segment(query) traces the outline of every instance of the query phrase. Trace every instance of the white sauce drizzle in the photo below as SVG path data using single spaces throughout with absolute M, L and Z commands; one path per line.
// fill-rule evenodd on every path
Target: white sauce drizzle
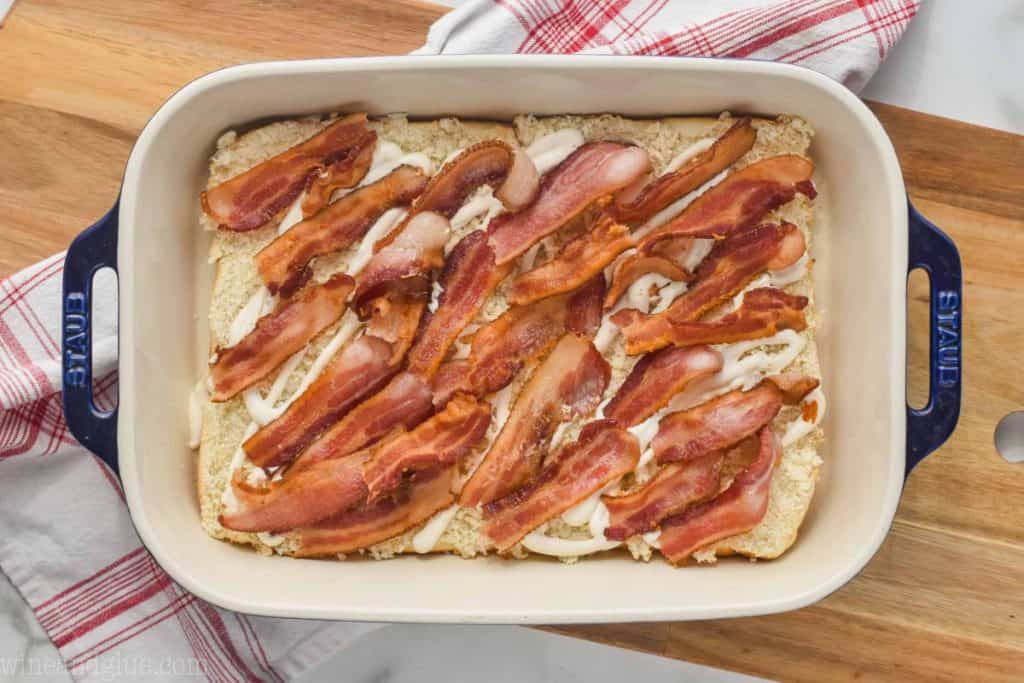
M 307 194 L 304 189 L 298 196 L 282 219 L 278 226 L 277 231 L 279 235 L 286 232 L 295 225 L 303 220 L 302 204 Z
M 682 264 L 683 268 L 693 273 L 710 252 L 714 246 L 715 240 L 711 238 L 695 238 Z
M 781 439 L 784 448 L 796 443 L 807 435 L 822 421 L 826 408 L 826 404 L 823 392 L 819 386 L 802 399 L 801 405 L 817 404 L 816 414 L 814 420 L 810 421 L 805 420 L 802 415 L 791 421 Z
M 527 155 L 531 158 L 539 174 L 543 175 L 556 167 L 584 143 L 584 136 L 580 130 L 573 128 L 566 128 L 541 137 L 534 141 L 526 150 Z
M 546 535 L 546 524 L 526 535 L 522 541 L 523 546 L 534 553 L 560 557 L 577 557 L 611 549 L 619 546 L 622 542 L 605 540 L 604 532 L 609 523 L 609 513 L 607 507 L 598 500 L 589 518 L 589 528 L 592 538 L 576 540 L 572 539 L 563 539 Z
M 301 350 L 292 356 L 285 364 L 265 397 L 260 394 L 258 389 L 249 389 L 242 393 L 246 407 L 253 420 L 260 425 L 265 425 L 278 417 L 302 394 L 321 372 L 341 346 L 351 338 L 361 324 L 353 312 L 347 311 L 335 335 L 316 358 L 304 376 L 295 392 L 287 399 L 278 404 L 278 400 L 291 374 L 305 355 L 306 349 Z
M 196 449 L 200 446 L 202 427 L 202 415 L 203 407 L 209 398 L 206 381 L 204 379 L 197 382 L 189 396 L 188 412 L 189 422 L 189 440 L 188 444 L 190 449 Z
M 685 149 L 670 161 L 665 169 L 665 173 L 673 172 L 679 169 L 686 163 L 698 155 L 710 148 L 715 142 L 716 138 L 706 138 L 696 142 Z
M 373 256 L 373 247 L 375 243 L 384 237 L 402 221 L 408 213 L 406 209 L 396 207 L 389 209 L 382 214 L 365 235 L 356 252 L 352 257 L 346 271 L 350 275 L 354 275 L 363 269 Z
M 659 528 L 643 534 L 641 536 L 644 542 L 649 546 L 655 549 L 660 549 L 660 541 L 661 529 Z
M 434 280 L 432 286 L 431 293 L 431 297 L 427 307 L 430 313 L 436 312 L 439 300 L 444 290 L 442 286 L 438 280 Z
M 412 540 L 413 549 L 418 553 L 423 554 L 430 552 L 436 545 L 458 511 L 458 505 L 452 505 L 434 515 L 414 536 Z
M 407 165 L 419 168 L 428 176 L 433 174 L 433 163 L 427 156 L 421 153 L 403 154 L 401 148 L 396 144 L 390 141 L 380 140 L 375 149 L 369 170 L 359 184 L 360 187 L 377 181 L 400 166 Z
M 465 227 L 472 221 L 480 216 L 484 216 L 483 228 L 498 214 L 505 210 L 501 201 L 494 197 L 492 188 L 484 185 L 479 192 L 471 199 L 461 206 L 451 219 L 450 223 L 453 231 L 458 231 Z

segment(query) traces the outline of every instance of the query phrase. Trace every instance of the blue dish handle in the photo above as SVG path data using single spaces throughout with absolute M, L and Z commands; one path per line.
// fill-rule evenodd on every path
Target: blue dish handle
M 907 406 L 907 430 L 906 471 L 907 475 L 925 457 L 944 443 L 952 433 L 957 423 L 960 410 L 962 375 L 962 276 L 960 256 L 954 242 L 937 227 L 925 218 L 908 201 L 909 215 L 909 248 L 908 271 L 920 268 L 928 272 L 930 283 L 930 353 L 929 360 L 930 390 L 927 404 L 921 410 Z
M 91 300 L 93 277 L 98 270 L 105 267 L 117 269 L 118 219 L 118 203 L 98 221 L 79 235 L 67 251 L 63 273 L 62 326 L 62 362 L 63 408 L 69 430 L 76 439 L 101 458 L 115 473 L 119 473 L 117 458 L 117 408 L 111 411 L 100 411 L 93 399 L 92 372 L 92 304 Z

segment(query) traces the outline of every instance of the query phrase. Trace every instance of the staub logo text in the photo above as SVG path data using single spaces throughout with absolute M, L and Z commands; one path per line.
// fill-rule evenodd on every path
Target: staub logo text
M 64 338 L 64 375 L 63 380 L 65 385 L 77 387 L 84 386 L 88 378 L 89 346 L 89 337 L 90 333 L 86 299 L 83 293 L 70 293 L 65 297 L 64 304 L 63 326 Z
M 935 309 L 937 324 L 938 384 L 945 387 L 953 386 L 960 380 L 961 331 L 960 297 L 956 292 L 945 290 L 940 290 L 935 300 Z

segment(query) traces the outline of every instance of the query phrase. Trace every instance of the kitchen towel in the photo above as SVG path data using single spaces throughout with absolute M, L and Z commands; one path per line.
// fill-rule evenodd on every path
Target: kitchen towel
M 0 567 L 24 596 L 77 680 L 107 680 L 120 676 L 204 677 L 213 681 L 290 680 L 374 627 L 370 625 L 248 617 L 213 607 L 176 586 L 141 546 L 129 519 L 117 479 L 68 433 L 61 409 L 59 319 L 63 254 L 58 254 L 0 282 Z M 916 12 L 917 1 L 894 0 L 754 2 L 750 0 L 687 2 L 660 0 L 471 0 L 436 22 L 419 54 L 487 52 L 575 52 L 723 56 L 775 59 L 811 66 L 856 89 L 865 83 Z M 93 328 L 99 405 L 110 406 L 116 401 L 116 314 L 111 287 Z
M 866 84 L 917 12 L 920 0 L 630 0 L 468 0 L 431 26 L 426 45 L 413 54 L 546 53 L 567 54 L 571 53 L 744 58 L 786 62 L 809 67 L 839 81 L 856 92 Z

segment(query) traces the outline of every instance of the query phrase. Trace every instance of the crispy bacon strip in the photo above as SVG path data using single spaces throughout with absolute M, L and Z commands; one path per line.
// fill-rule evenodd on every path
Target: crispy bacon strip
M 524 210 L 514 214 L 504 214 L 491 221 L 488 232 L 499 265 L 511 262 L 533 245 L 583 212 L 591 203 L 628 185 L 650 169 L 650 159 L 643 149 L 610 142 L 593 142 L 580 147 L 556 168 L 544 176 L 536 200 Z
M 392 361 L 393 349 L 392 344 L 371 335 L 364 335 L 344 348 L 327 366 L 322 373 L 285 411 L 281 416 L 264 426 L 243 443 L 243 448 L 251 461 L 262 468 L 286 464 L 334 423 L 360 402 L 382 387 L 398 369 Z
M 429 319 L 409 355 L 408 371 L 428 379 L 433 377 L 448 351 L 466 326 L 473 320 L 487 299 L 508 272 L 508 268 L 495 266 L 493 252 L 483 231 L 476 231 L 464 237 L 451 252 L 439 279 L 442 290 L 436 309 Z
M 692 274 L 670 258 L 659 254 L 647 255 L 636 252 L 623 257 L 616 266 L 611 283 L 604 302 L 604 309 L 611 309 L 636 281 L 647 274 L 655 273 L 674 281 L 688 281 L 692 279 Z
M 366 115 L 361 113 L 346 116 L 326 127 L 319 133 L 303 142 L 202 194 L 201 199 L 203 211 L 218 223 L 221 229 L 245 231 L 260 227 L 284 212 L 311 180 L 325 168 L 355 165 L 364 149 L 375 145 L 376 134 L 366 128 Z
M 634 367 L 613 398 L 604 408 L 605 417 L 616 420 L 619 424 L 628 427 L 639 424 L 666 406 L 673 397 L 694 381 L 711 375 L 721 370 L 723 363 L 722 355 L 716 350 L 707 346 L 696 346 L 688 348 L 669 348 L 644 356 Z
M 660 334 L 656 337 L 633 336 L 627 340 L 628 353 L 640 353 L 662 347 L 665 341 L 679 348 L 699 344 L 713 344 L 728 343 L 771 336 L 781 330 L 790 329 L 800 331 L 806 328 L 806 321 L 803 310 L 808 304 L 807 297 L 790 295 L 778 289 L 767 287 L 752 290 L 746 293 L 740 309 L 714 320 L 671 322 L 666 334 Z
M 588 414 L 597 406 L 610 378 L 610 367 L 592 343 L 567 333 L 530 378 L 517 399 L 507 421 L 482 462 L 462 490 L 460 501 L 464 506 L 475 506 L 501 498 L 525 483 L 538 472 L 554 431 L 562 421 Z
M 608 419 L 588 424 L 581 432 L 578 441 L 561 449 L 533 482 L 488 505 L 485 509 L 484 533 L 493 540 L 499 552 L 506 552 L 532 530 L 575 505 L 596 491 L 634 469 L 640 457 L 640 447 L 635 437 Z
M 453 464 L 472 449 L 485 435 L 491 418 L 489 405 L 461 393 L 450 401 L 444 409 L 412 430 L 385 444 L 374 453 L 364 467 L 363 474 L 370 493 L 369 502 L 374 502 L 382 496 L 393 491 L 400 485 L 404 474 Z
M 450 361 L 442 366 L 434 380 L 435 404 L 442 405 L 458 390 L 482 397 L 501 389 L 511 382 L 527 362 L 544 356 L 567 331 L 582 336 L 592 336 L 600 324 L 601 311 L 600 305 L 603 289 L 603 276 L 599 275 L 573 294 L 552 297 L 524 306 L 515 306 L 475 333 L 469 358 L 463 361 Z
M 429 300 L 431 284 L 430 272 L 444 264 L 443 248 L 448 236 L 450 226 L 446 218 L 434 212 L 422 212 L 417 214 L 391 244 L 377 252 L 357 277 L 357 286 L 352 298 L 352 306 L 362 318 L 368 317 L 372 311 L 373 302 L 386 295 L 409 299 Z
M 302 469 L 318 461 L 340 457 L 371 445 L 398 428 L 410 429 L 427 417 L 432 411 L 432 394 L 430 385 L 406 371 L 395 376 L 383 389 L 355 407 L 300 454 L 291 467 L 295 469 Z
M 814 169 L 813 161 L 797 155 L 781 155 L 757 162 L 729 175 L 723 181 L 700 196 L 676 218 L 645 236 L 640 245 L 640 251 L 648 251 L 652 245 L 665 238 L 680 236 L 721 238 L 754 225 L 768 213 L 793 199 L 798 192 L 812 198 L 817 194 L 810 179 Z
M 329 166 L 325 169 L 309 183 L 301 205 L 301 214 L 303 219 L 307 219 L 319 212 L 330 203 L 331 197 L 336 190 L 355 187 L 364 179 L 371 166 L 376 144 L 365 144 L 349 163 L 336 163 Z M 371 143 L 375 140 L 375 133 L 370 133 L 369 139 Z
M 734 163 L 751 149 L 756 140 L 757 133 L 752 126 L 750 118 L 744 118 L 737 121 L 713 143 L 711 147 L 692 158 L 676 170 L 662 175 L 644 187 L 638 196 L 627 200 L 617 196 L 614 210 L 616 217 L 621 221 L 633 224 L 642 223 L 678 199 L 695 190 L 719 173 Z
M 656 528 L 662 519 L 678 513 L 718 492 L 723 458 L 723 453 L 712 453 L 706 456 L 687 462 L 669 464 L 660 469 L 657 474 L 638 491 L 624 496 L 601 496 L 609 511 L 609 525 L 605 531 L 605 537 L 610 540 L 623 541 L 634 535 L 648 532 Z
M 227 400 L 264 378 L 326 328 L 340 318 L 346 309 L 346 301 L 353 287 L 352 277 L 339 273 L 323 283 L 308 286 L 292 298 L 283 300 L 269 313 L 258 320 L 253 330 L 235 345 L 217 350 L 217 357 L 210 367 L 210 377 L 215 387 L 211 399 L 218 402 Z
M 665 346 L 671 342 L 671 325 L 694 320 L 736 294 L 760 273 L 770 269 L 780 269 L 793 264 L 803 253 L 805 245 L 802 233 L 791 223 L 780 225 L 765 225 L 741 232 L 721 241 L 702 262 L 688 291 L 673 302 L 667 310 L 656 314 L 646 315 L 634 309 L 623 309 L 612 315 L 612 321 L 621 327 L 626 338 L 627 352 L 633 354 Z
M 254 486 L 247 483 L 237 470 L 230 484 L 241 509 L 227 511 L 219 517 L 221 525 L 232 530 L 248 532 L 279 532 L 315 523 L 338 514 L 364 500 L 367 494 L 367 488 L 363 481 L 362 468 L 368 455 L 361 452 L 342 458 L 320 462 L 300 472 L 292 473 L 278 481 L 271 481 L 263 486 Z
M 759 524 L 767 512 L 772 475 L 782 451 L 779 441 L 770 428 L 762 429 L 759 436 L 760 446 L 758 457 L 734 479 L 727 489 L 714 498 L 691 508 L 662 522 L 659 543 L 662 554 L 672 563 L 677 564 L 685 560 L 697 550 L 718 541 L 750 530 Z
M 512 283 L 509 299 L 513 304 L 527 304 L 537 300 L 575 290 L 596 275 L 600 274 L 619 254 L 633 246 L 628 227 L 606 217 L 599 221 L 596 227 L 566 244 L 554 258 L 532 270 L 517 276 Z
M 398 535 L 429 519 L 435 513 L 451 505 L 454 499 L 451 489 L 454 466 L 415 473 L 405 485 L 392 496 L 373 503 L 364 503 L 337 516 L 308 527 L 297 529 L 291 536 L 299 543 L 295 555 L 299 557 L 312 557 L 345 553 L 365 548 Z
M 430 180 L 423 192 L 413 206 L 407 218 L 374 246 L 375 252 L 385 248 L 398 238 L 417 214 L 424 212 L 432 212 L 450 219 L 473 192 L 483 185 L 501 186 L 508 176 L 516 158 L 515 151 L 512 146 L 502 140 L 487 140 L 471 146 L 443 166 Z M 525 182 L 520 178 L 518 182 Z
M 728 448 L 756 432 L 776 417 L 782 405 L 782 394 L 773 383 L 763 382 L 750 391 L 732 391 L 695 407 L 668 415 L 662 419 L 652 444 L 657 462 L 661 463 L 692 460 L 712 452 Z
M 416 333 L 420 317 L 425 306 L 423 302 L 400 302 L 387 302 L 367 325 L 364 334 L 338 354 L 302 395 L 278 418 L 255 433 L 243 446 L 251 460 L 264 467 L 285 464 L 323 433 L 325 429 L 345 415 L 350 409 L 382 388 L 397 371 Z
M 766 377 L 765 380 L 772 383 L 782 394 L 784 403 L 797 405 L 810 393 L 821 385 L 819 379 L 793 372 L 788 372 Z
M 362 237 L 384 212 L 395 206 L 407 205 L 425 188 L 426 179 L 419 169 L 411 166 L 401 166 L 379 180 L 348 194 L 319 213 L 297 224 L 276 238 L 256 255 L 255 260 L 262 279 L 272 293 L 291 291 L 309 276 L 308 264 L 316 257 L 345 249 Z

